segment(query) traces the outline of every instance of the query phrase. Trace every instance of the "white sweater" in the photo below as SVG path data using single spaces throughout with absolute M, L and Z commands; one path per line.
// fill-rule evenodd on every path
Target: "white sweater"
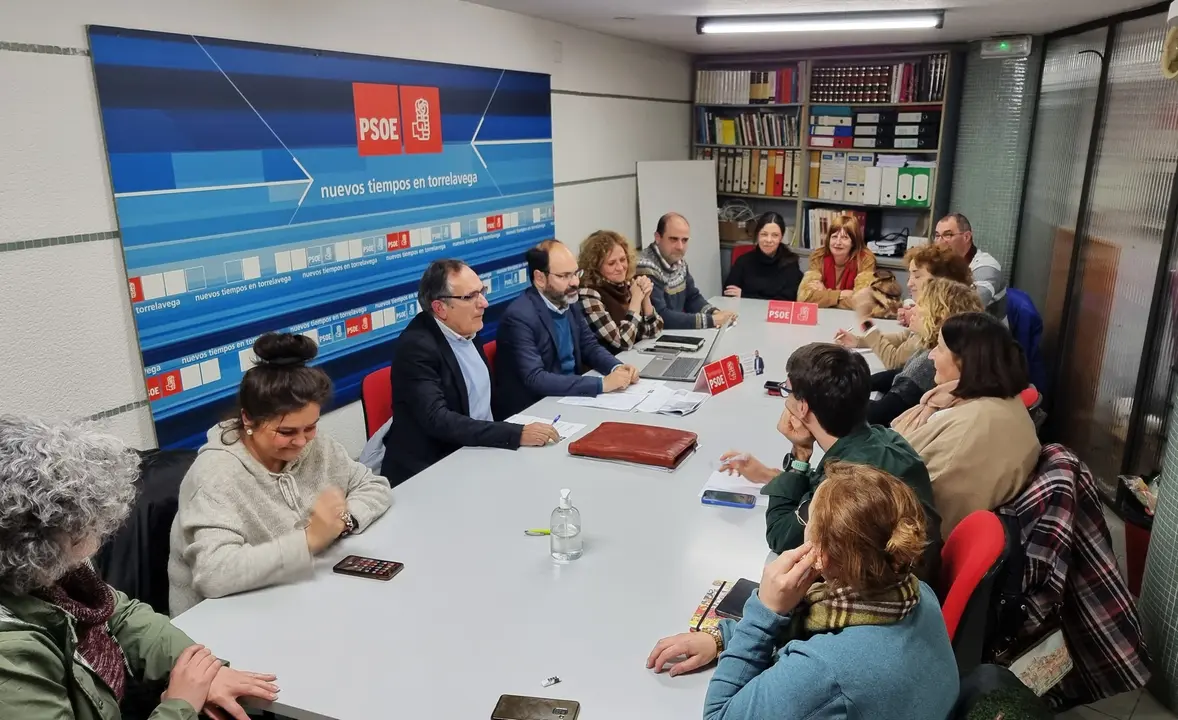
M 178 511 L 172 526 L 168 569 L 170 586 L 169 605 L 174 617 L 208 597 L 220 597 L 293 580 L 310 574 L 312 562 L 304 531 L 313 504 L 322 491 L 333 484 L 345 492 L 349 510 L 361 531 L 382 515 L 392 502 L 388 481 L 350 458 L 341 444 L 320 434 L 280 473 L 271 473 L 249 453 L 233 431 L 224 432 L 230 443 L 222 441 L 224 426 L 218 424 L 209 430 L 206 443 L 181 484 Z

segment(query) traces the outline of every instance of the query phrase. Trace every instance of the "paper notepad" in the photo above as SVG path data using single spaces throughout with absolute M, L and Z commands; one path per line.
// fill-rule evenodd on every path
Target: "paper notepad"
M 723 472 L 715 471 L 709 477 L 699 494 L 701 498 L 706 490 L 712 490 L 749 494 L 757 498 L 757 505 L 768 505 L 768 496 L 761 494 L 762 485 L 753 483 L 738 475 L 729 475 Z
M 563 441 L 571 437 L 585 428 L 585 424 L 562 422 L 556 422 L 554 426 Z M 507 419 L 506 422 L 524 425 L 536 423 L 545 424 L 552 424 L 551 419 L 542 418 L 538 417 L 518 414 Z

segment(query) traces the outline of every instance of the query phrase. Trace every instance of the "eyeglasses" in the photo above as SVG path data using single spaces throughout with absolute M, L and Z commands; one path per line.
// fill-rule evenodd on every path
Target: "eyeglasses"
M 442 300 L 448 299 L 469 302 L 474 301 L 480 296 L 485 298 L 491 291 L 490 287 L 484 285 L 483 287 L 470 293 L 461 296 L 449 295 L 438 296 L 437 299 Z
M 801 526 L 804 527 L 808 524 L 808 513 L 810 500 L 806 500 L 795 508 L 795 516 Z M 803 514 L 803 507 L 805 511 Z
M 950 240 L 957 235 L 963 234 L 951 231 L 944 233 L 934 233 L 934 240 L 938 241 L 943 240 Z
M 547 275 L 558 278 L 562 280 L 568 281 L 574 278 L 582 278 L 584 270 L 578 269 L 571 272 L 555 274 L 548 271 Z

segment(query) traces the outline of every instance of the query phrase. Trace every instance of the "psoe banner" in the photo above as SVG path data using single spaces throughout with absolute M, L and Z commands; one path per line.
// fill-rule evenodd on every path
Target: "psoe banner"
M 393 340 L 417 311 L 416 286 L 425 266 L 434 259 L 457 256 L 473 266 L 490 288 L 486 338 L 492 337 L 502 306 L 528 286 L 521 255 L 529 246 L 554 235 L 550 76 L 91 25 L 89 39 L 133 314 L 147 377 L 147 390 L 160 447 L 194 447 L 203 442 L 206 430 L 230 411 L 238 382 L 253 360 L 247 349 L 257 336 L 272 329 L 305 333 L 321 345 L 317 362 L 336 380 L 337 404 L 356 400 L 363 375 L 391 361 Z

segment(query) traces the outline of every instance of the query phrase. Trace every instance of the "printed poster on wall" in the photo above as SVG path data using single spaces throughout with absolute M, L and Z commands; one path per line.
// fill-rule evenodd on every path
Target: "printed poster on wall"
M 253 361 L 250 349 L 257 336 L 271 330 L 306 334 L 320 345 L 319 363 L 335 380 L 337 405 L 357 399 L 363 375 L 391 362 L 393 340 L 417 312 L 416 288 L 423 269 L 434 259 L 457 256 L 473 266 L 490 289 L 485 337 L 492 338 L 498 312 L 528 285 L 522 257 L 527 248 L 554 234 L 550 88 L 549 75 L 312 50 L 192 36 L 90 26 L 89 39 L 134 317 L 146 372 L 149 399 L 160 447 L 196 447 L 209 427 L 231 411 L 236 387 Z

